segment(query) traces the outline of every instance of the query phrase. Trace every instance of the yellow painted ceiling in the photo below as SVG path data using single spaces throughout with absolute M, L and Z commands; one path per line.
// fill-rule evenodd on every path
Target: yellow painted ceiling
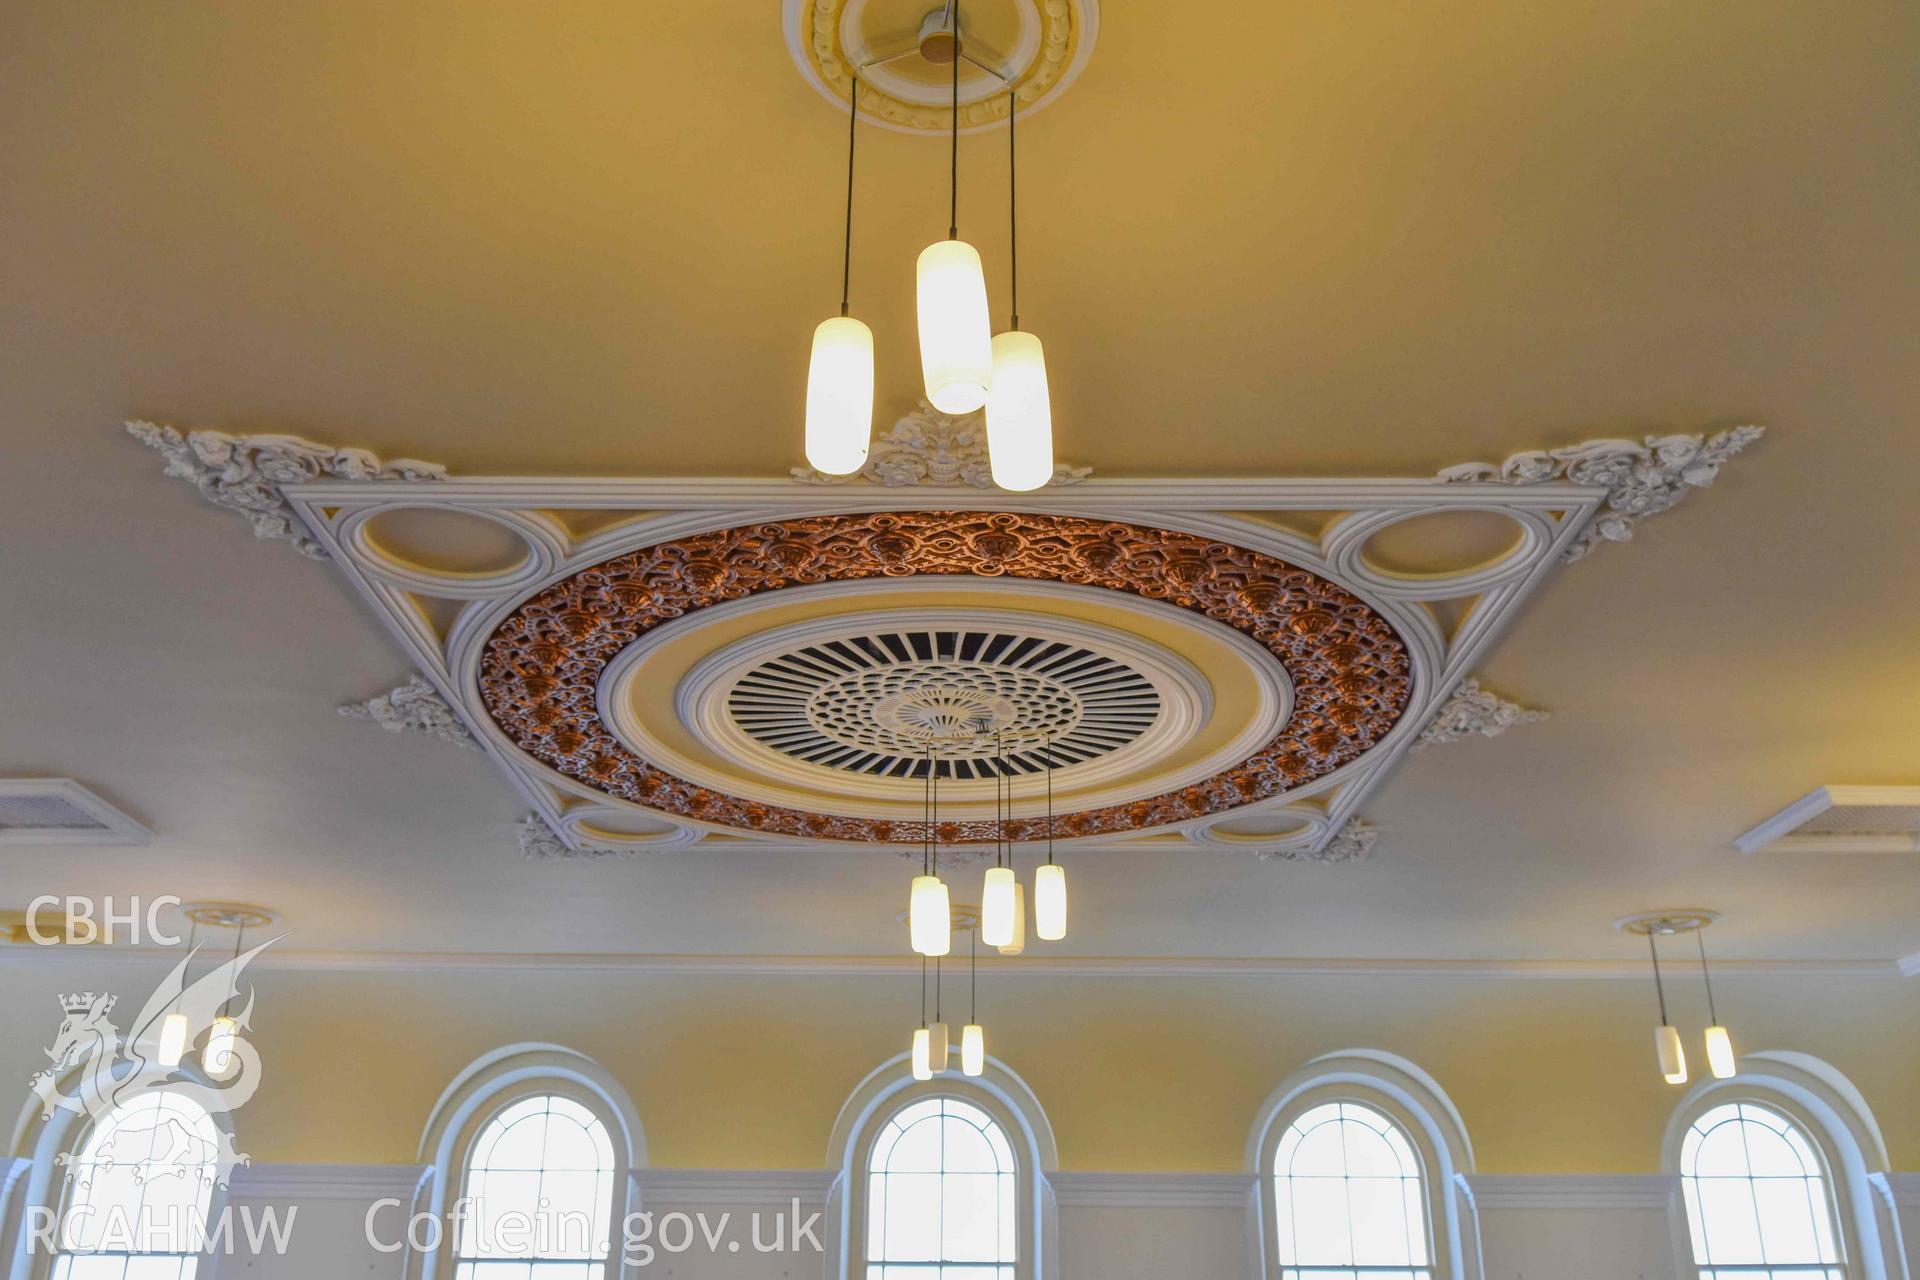
M 1912 782 L 1920 771 L 1920 582 L 1913 573 L 1920 402 L 1920 19 L 1911 5 L 1466 2 L 1452 5 L 1110 3 L 1086 74 L 1022 127 L 1021 318 L 1048 343 L 1060 455 L 1106 474 L 1416 474 L 1521 448 L 1761 420 L 1772 430 L 1709 491 L 1565 573 L 1483 668 L 1486 682 L 1555 718 L 1410 761 L 1368 814 L 1386 833 L 1372 862 L 1339 870 L 1272 866 L 1227 853 L 1122 854 L 1080 871 L 1075 949 L 1096 954 L 1619 955 L 1612 916 L 1667 903 L 1720 907 L 1726 954 L 1888 958 L 1920 951 L 1920 858 L 1740 857 L 1730 837 L 1819 783 Z M 793 69 L 773 4 L 69 3 L 29 0 L 0 8 L 0 671 L 0 759 L 9 771 L 86 778 L 166 835 L 149 851 L 9 849 L 3 883 L 38 891 L 174 893 L 273 902 L 312 947 L 651 951 L 890 951 L 901 864 L 884 854 L 675 853 L 593 870 L 523 864 L 511 850 L 515 800 L 482 759 L 338 719 L 332 708 L 402 679 L 400 657 L 336 577 L 205 507 L 118 429 L 130 415 L 230 430 L 285 431 L 484 473 L 779 475 L 798 460 L 807 335 L 837 304 L 844 120 Z M 853 308 L 877 333 L 883 419 L 913 402 L 912 258 L 946 227 L 941 143 L 873 129 L 861 137 Z M 961 228 L 986 254 L 996 312 L 1006 308 L 1003 138 L 963 138 Z

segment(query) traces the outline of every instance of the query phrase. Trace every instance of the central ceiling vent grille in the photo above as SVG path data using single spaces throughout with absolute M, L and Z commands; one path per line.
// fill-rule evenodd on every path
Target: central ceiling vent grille
M 1743 853 L 1770 852 L 1906 853 L 1920 851 L 1920 786 L 1828 786 L 1816 790 L 1737 838 L 1734 843 Z
M 1161 700 L 1152 683 L 1132 666 L 1077 643 L 1006 630 L 927 629 L 878 631 L 806 646 L 760 663 L 741 677 L 728 694 L 728 711 L 740 728 L 766 747 L 810 764 L 859 774 L 907 779 L 927 777 L 930 753 L 938 758 L 938 776 L 965 781 L 1034 773 L 1045 769 L 1049 736 L 1054 767 L 1062 768 L 1099 758 L 1137 739 L 1161 714 Z
M 152 840 L 154 833 L 77 782 L 63 778 L 38 778 L 30 779 L 0 779 L 0 844 L 145 845 Z

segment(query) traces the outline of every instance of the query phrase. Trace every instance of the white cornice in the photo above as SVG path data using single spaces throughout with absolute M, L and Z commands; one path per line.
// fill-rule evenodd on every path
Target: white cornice
M 1654 1174 L 1606 1175 L 1552 1174 L 1468 1174 L 1461 1179 L 1477 1209 L 1634 1210 L 1666 1210 L 1679 1181 L 1678 1175 Z
M 1244 1209 L 1255 1180 L 1251 1174 L 1060 1172 L 1048 1176 L 1060 1207 L 1183 1208 Z
M 817 977 L 913 976 L 920 972 L 918 962 L 897 956 L 345 951 L 271 949 L 253 963 L 256 968 L 303 971 L 511 972 L 518 971 Z M 1276 958 L 1264 957 L 1032 957 L 994 959 L 995 974 L 1002 977 L 1159 979 L 1317 977 L 1519 980 L 1643 980 L 1648 974 L 1643 962 L 1629 960 Z M 1714 970 L 1731 976 L 1897 978 L 1903 969 L 1893 960 L 1778 960 L 1715 961 Z M 180 952 L 164 948 L 81 946 L 21 946 L 5 950 L 7 963 L 173 963 Z
M 236 1169 L 230 1193 L 236 1197 L 366 1201 L 392 1197 L 408 1202 L 431 1169 L 423 1165 L 261 1163 Z
M 1920 1209 L 1920 1173 L 1891 1173 L 1871 1175 L 1875 1180 L 1883 1180 L 1894 1203 L 1901 1208 Z
M 831 1170 L 731 1170 L 648 1168 L 636 1172 L 644 1204 L 715 1206 L 784 1206 L 790 1201 L 824 1203 L 836 1174 Z

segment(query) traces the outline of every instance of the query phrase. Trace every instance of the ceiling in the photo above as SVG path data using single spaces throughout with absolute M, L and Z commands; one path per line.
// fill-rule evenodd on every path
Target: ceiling
M 1766 422 L 1770 431 L 1707 490 L 1550 582 L 1479 670 L 1487 685 L 1553 718 L 1409 758 L 1366 805 L 1382 840 L 1370 861 L 1333 867 L 1268 864 L 1232 851 L 1109 849 L 1075 866 L 1076 932 L 1061 949 L 1088 955 L 1596 959 L 1632 954 L 1609 920 L 1654 905 L 1719 908 L 1713 942 L 1726 957 L 1883 960 L 1920 951 L 1920 857 L 1737 854 L 1731 837 L 1820 783 L 1913 783 L 1920 705 L 1915 314 L 1920 312 L 1920 18 L 1911 6 L 1472 3 L 1462 6 L 1109 5 L 1084 73 L 1021 127 L 1021 319 L 1048 343 L 1058 454 L 1103 476 L 1425 476 L 1446 465 L 1595 438 Z M 229 431 L 288 432 L 482 475 L 781 476 L 798 461 L 807 334 L 837 303 L 845 119 L 794 68 L 774 6 L 466 5 L 24 4 L 0 11 L 0 433 L 4 431 L 0 771 L 80 777 L 163 834 L 149 849 L 6 848 L 0 866 L 13 893 L 137 893 L 269 902 L 310 950 L 894 954 L 905 868 L 883 850 L 691 848 L 594 863 L 522 861 L 510 830 L 526 807 L 480 756 L 336 716 L 337 705 L 397 685 L 411 666 L 343 578 L 204 505 L 119 427 L 130 416 Z M 852 306 L 877 335 L 883 421 L 914 404 L 913 255 L 944 231 L 946 151 L 936 140 L 872 128 L 861 135 Z M 1005 307 L 1004 150 L 998 133 L 962 138 L 961 229 L 986 256 L 996 312 Z

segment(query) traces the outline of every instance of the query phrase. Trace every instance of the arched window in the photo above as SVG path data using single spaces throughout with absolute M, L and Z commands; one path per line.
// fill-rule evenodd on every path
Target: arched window
M 1421 1163 L 1403 1131 L 1384 1113 L 1353 1101 L 1315 1105 L 1295 1118 L 1279 1140 L 1274 1163 L 1277 1245 L 1283 1280 L 1360 1280 L 1361 1276 L 1391 1276 L 1395 1280 L 1430 1280 L 1431 1253 Z
M 887 1121 L 872 1144 L 867 1163 L 866 1274 L 871 1280 L 1013 1280 L 1018 1256 L 1016 1161 L 1005 1132 L 985 1110 L 953 1096 L 932 1096 L 909 1102 Z
M 194 1280 L 214 1186 L 221 1135 L 206 1109 L 180 1092 L 156 1088 L 143 1092 L 113 1110 L 92 1128 L 72 1159 L 51 1280 Z
M 1479 1273 L 1478 1235 L 1465 1183 L 1473 1173 L 1473 1152 L 1457 1110 L 1436 1081 L 1409 1060 L 1379 1050 L 1355 1049 L 1314 1059 L 1281 1083 L 1262 1107 L 1249 1134 L 1246 1168 L 1259 1178 L 1259 1275 L 1265 1280 L 1461 1280 Z
M 645 1137 L 631 1100 L 611 1074 L 579 1052 L 549 1044 L 516 1044 L 487 1053 L 463 1070 L 440 1096 L 421 1139 L 421 1160 L 432 1170 L 413 1207 L 438 1219 L 443 1228 L 410 1266 L 408 1280 L 613 1280 L 638 1273 L 620 1258 L 624 1219 L 640 1207 L 634 1175 L 645 1163 Z
M 1714 1105 L 1693 1121 L 1682 1143 L 1681 1172 L 1694 1261 L 1703 1280 L 1843 1280 L 1847 1273 L 1836 1223 L 1832 1183 L 1817 1145 L 1787 1116 L 1772 1108 L 1745 1101 Z
M 854 1089 L 836 1119 L 828 1152 L 835 1175 L 827 1200 L 826 1274 L 833 1280 L 1052 1280 L 1060 1274 L 1051 1174 L 1057 1167 L 1057 1148 L 1044 1110 L 1026 1082 L 999 1060 L 988 1057 L 982 1076 L 947 1075 L 916 1082 L 902 1053 L 877 1067 Z
M 471 1146 L 462 1189 L 467 1212 L 457 1219 L 454 1280 L 602 1280 L 611 1248 L 615 1165 L 613 1147 L 605 1123 L 583 1104 L 562 1095 L 542 1093 L 512 1101 L 488 1120 Z

